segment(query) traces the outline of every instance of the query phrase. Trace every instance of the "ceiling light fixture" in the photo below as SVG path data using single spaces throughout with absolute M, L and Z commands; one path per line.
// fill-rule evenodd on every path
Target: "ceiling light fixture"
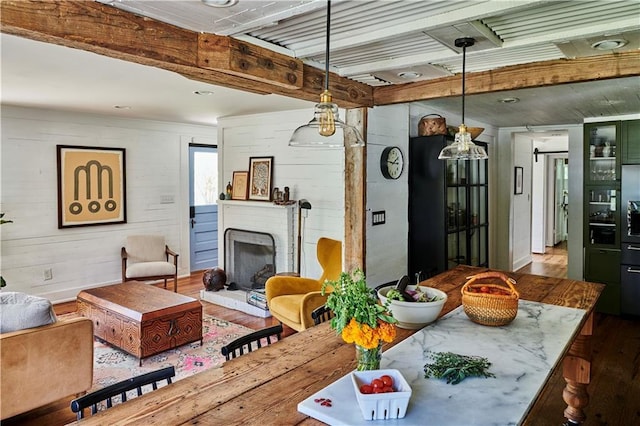
M 115 110 L 116 109 L 120 109 L 127 110 L 131 109 L 131 107 L 127 105 L 114 105 Z
M 422 74 L 418 72 L 412 71 L 406 71 L 402 72 L 399 72 L 397 75 L 398 77 L 409 80 L 418 78 L 422 76 Z
M 467 128 L 464 123 L 465 117 L 465 82 L 466 60 L 466 48 L 475 45 L 475 39 L 471 38 L 460 38 L 455 40 L 455 46 L 463 48 L 462 86 L 462 120 L 458 131 L 455 135 L 454 143 L 443 148 L 439 154 L 438 159 L 445 160 L 483 160 L 489 158 L 484 148 L 473 143 L 471 139 L 471 135 L 467 132 Z
M 297 128 L 294 132 L 289 142 L 289 146 L 304 147 L 333 148 L 341 148 L 346 146 L 355 147 L 359 147 L 364 146 L 364 140 L 356 128 L 345 123 L 339 118 L 338 106 L 332 102 L 332 97 L 329 88 L 329 62 L 330 28 L 331 0 L 327 0 L 326 36 L 325 67 L 325 85 L 324 90 L 320 96 L 320 103 L 315 105 L 314 118 L 308 123 Z
M 628 44 L 628 41 L 623 39 L 603 39 L 605 40 L 600 40 L 596 42 L 591 45 L 592 48 L 598 50 L 612 50 L 621 48 Z
M 193 92 L 193 93 L 197 95 L 206 96 L 213 95 L 214 93 L 214 92 L 206 90 L 197 90 Z
M 201 0 L 203 4 L 207 5 L 208 6 L 219 8 L 224 8 L 231 7 L 237 4 L 239 0 Z
M 506 104 L 510 104 L 517 103 L 521 100 L 520 99 L 516 97 L 509 97 L 505 98 L 502 98 L 498 100 L 498 102 Z

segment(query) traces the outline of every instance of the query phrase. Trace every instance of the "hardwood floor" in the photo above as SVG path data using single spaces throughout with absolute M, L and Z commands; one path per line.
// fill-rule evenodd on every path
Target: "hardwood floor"
M 610 426 L 640 424 L 640 319 L 629 319 L 600 314 L 596 314 L 593 340 L 592 381 L 588 389 L 591 399 L 585 410 L 587 415 L 586 425 L 606 425 Z M 565 383 L 560 371 L 552 376 L 532 409 L 528 425 L 542 426 L 551 425 L 558 426 L 564 422 L 563 411 L 565 407 L 561 397 Z M 47 425 L 54 426 L 67 424 L 75 420 L 69 407 L 70 397 L 55 403 L 2 422 L 3 426 L 14 425 Z M 272 318 L 263 319 L 204 302 L 203 312 L 254 329 L 266 327 L 276 323 Z M 545 259 L 527 267 L 536 268 L 534 274 L 553 276 L 566 276 L 566 267 L 562 268 L 559 258 L 562 252 L 541 254 L 540 260 Z M 203 287 L 201 272 L 196 272 L 191 277 L 179 279 L 178 292 L 196 298 Z M 75 311 L 75 301 L 54 306 L 56 313 L 61 314 Z M 295 332 L 285 327 L 285 336 Z
M 568 265 L 567 242 L 565 240 L 553 247 L 547 247 L 544 254 L 532 254 L 533 261 L 516 272 L 524 273 L 562 278 L 567 278 Z

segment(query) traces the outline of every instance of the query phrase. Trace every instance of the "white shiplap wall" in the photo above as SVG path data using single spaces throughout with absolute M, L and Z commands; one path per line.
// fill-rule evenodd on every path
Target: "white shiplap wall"
M 307 199 L 313 208 L 303 212 L 303 236 L 301 268 L 301 275 L 308 277 L 320 277 L 321 271 L 316 255 L 316 242 L 322 236 L 344 241 L 344 152 L 340 149 L 321 149 L 288 147 L 288 142 L 291 135 L 297 127 L 309 121 L 314 111 L 305 110 L 222 118 L 218 119 L 219 167 L 219 180 L 225 184 L 232 180 L 233 171 L 249 171 L 249 157 L 273 156 L 273 186 L 282 190 L 287 185 L 290 189 L 290 198 L 294 200 Z M 223 232 L 219 232 L 220 258 L 223 258 Z M 219 224 L 225 221 L 220 215 L 223 210 L 219 210 Z M 256 217 L 256 227 L 261 219 Z
M 370 287 L 396 280 L 407 273 L 408 193 L 408 176 L 407 172 L 409 132 L 409 105 L 391 105 L 370 109 L 368 113 L 367 154 L 367 183 L 366 244 L 367 282 Z M 402 175 L 396 180 L 384 179 L 380 169 L 380 155 L 387 146 L 399 146 L 403 154 L 405 165 Z M 386 211 L 385 224 L 372 226 L 372 215 L 373 211 Z
M 188 144 L 191 140 L 216 142 L 216 128 L 172 123 L 124 119 L 104 116 L 26 108 L 2 106 L 2 130 L 0 211 L 15 222 L 1 227 L 1 271 L 8 284 L 4 291 L 20 291 L 49 298 L 54 302 L 72 299 L 84 288 L 119 282 L 121 275 L 120 249 L 127 235 L 138 233 L 156 233 L 165 235 L 169 246 L 180 253 L 179 275 L 189 273 L 189 246 L 187 209 L 188 201 Z M 57 229 L 57 197 L 56 148 L 57 144 L 126 148 L 127 224 Z M 44 270 L 51 268 L 54 279 L 44 281 Z

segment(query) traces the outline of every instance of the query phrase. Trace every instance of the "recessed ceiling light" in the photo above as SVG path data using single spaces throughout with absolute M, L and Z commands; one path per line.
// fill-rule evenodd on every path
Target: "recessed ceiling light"
M 617 49 L 621 48 L 627 44 L 628 44 L 628 41 L 623 39 L 605 39 L 594 43 L 590 46 L 594 49 L 601 50 L 610 50 Z
M 400 72 L 396 75 L 398 75 L 398 77 L 409 80 L 414 79 L 415 79 L 422 76 L 422 74 L 418 72 L 411 71 L 408 71 L 404 72 Z
M 214 92 L 206 90 L 198 90 L 193 92 L 194 94 L 199 95 L 206 96 L 213 95 Z
M 122 109 L 126 110 L 131 109 L 131 107 L 127 105 L 115 105 L 114 108 L 117 109 Z
M 239 0 L 201 0 L 203 4 L 213 7 L 222 8 L 231 7 L 237 4 Z
M 506 98 L 502 98 L 498 100 L 501 103 L 509 104 L 516 103 L 520 101 L 520 99 L 516 97 L 508 97 Z

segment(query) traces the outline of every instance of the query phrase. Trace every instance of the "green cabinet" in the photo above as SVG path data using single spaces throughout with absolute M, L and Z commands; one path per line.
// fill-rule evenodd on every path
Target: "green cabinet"
M 606 286 L 601 295 L 596 305 L 596 310 L 603 313 L 619 315 L 621 311 L 621 299 L 620 266 L 621 254 L 619 249 L 585 249 L 585 279 L 588 281 L 604 283 Z
M 631 120 L 622 122 L 621 129 L 622 159 L 622 164 L 640 164 L 640 120 Z
M 622 122 L 593 123 L 585 124 L 584 129 L 585 150 L 584 187 L 584 274 L 587 281 L 605 283 L 606 287 L 602 294 L 597 306 L 598 311 L 613 314 L 620 314 L 620 239 L 621 235 L 620 194 Z

